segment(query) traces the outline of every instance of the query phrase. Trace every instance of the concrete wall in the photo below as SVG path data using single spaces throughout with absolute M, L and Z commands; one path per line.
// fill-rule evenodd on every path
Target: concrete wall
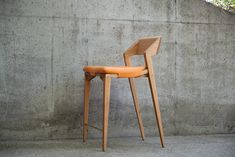
M 0 140 L 20 139 L 27 140 L 69 138 L 80 138 L 82 133 L 83 99 L 83 74 L 82 67 L 86 65 L 123 65 L 122 52 L 134 41 L 142 36 L 162 35 L 163 39 L 159 55 L 153 58 L 159 93 L 159 98 L 166 135 L 210 134 L 219 133 L 235 133 L 235 16 L 200 0 L 93 0 L 89 1 L 85 0 L 0 0 Z M 139 131 L 127 79 L 112 80 L 109 137 L 128 136 L 139 136 Z M 146 134 L 151 136 L 156 134 L 156 124 L 147 80 L 143 78 L 137 81 L 140 102 Z M 98 79 L 92 82 L 90 117 L 90 123 L 101 127 L 102 115 L 102 82 Z M 102 134 L 90 128 L 90 137 L 96 137 Z M 143 61 L 137 57 L 134 62 L 137 64 Z

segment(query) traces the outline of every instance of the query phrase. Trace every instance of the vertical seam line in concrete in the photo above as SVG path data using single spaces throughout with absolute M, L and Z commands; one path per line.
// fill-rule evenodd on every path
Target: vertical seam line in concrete
M 54 63 L 53 65 L 54 61 L 54 33 L 52 30 L 51 48 L 51 102 L 50 106 L 51 105 L 49 110 L 50 114 L 50 117 L 53 112 L 54 110 L 54 71 L 53 67 L 54 69 Z
M 176 98 L 177 100 L 176 96 L 177 98 L 176 85 L 176 69 L 177 71 L 176 67 L 177 63 L 176 60 L 177 50 L 176 52 L 177 44 L 177 39 L 176 34 L 177 36 L 176 30 L 177 32 L 176 26 L 177 22 L 176 24 L 177 18 L 177 0 L 175 0 L 175 15 L 174 30 L 174 57 L 175 61 L 174 66 L 174 76 L 175 74 L 174 79 L 174 123 L 173 123 L 174 125 L 175 133 L 177 132 L 176 127 L 176 107 L 177 103 Z
M 3 77 L 4 83 L 4 92 L 6 96 L 6 111 L 4 116 L 4 120 L 5 122 L 8 113 L 9 103 L 9 97 L 8 93 L 6 77 L 5 70 L 4 71 L 3 69 L 3 73 L 4 77 L 3 75 L 4 79 Z M 14 51 L 13 54 L 16 54 L 16 47 L 15 34 L 13 31 L 12 36 L 14 37 L 13 42 L 14 45 L 13 50 Z M 7 25 L 7 18 L 4 18 L 5 24 L 4 28 L 8 28 Z M 5 31 L 4 36 L 7 36 L 8 33 L 7 34 Z M 4 8 L 5 10 L 5 5 Z M 3 61 L 2 62 L 4 65 Z M 5 69 L 5 67 L 3 68 Z
M 5 100 L 6 105 L 6 109 L 3 117 L 3 121 L 7 120 L 6 119 L 7 114 L 8 110 L 8 104 L 9 98 L 7 88 L 6 82 L 5 69 L 4 71 L 5 67 L 5 66 L 3 62 L 3 55 L 2 53 L 2 57 L 0 53 L 0 67 L 2 64 L 2 68 L 0 68 L 1 72 L 0 70 L 0 74 L 3 74 L 1 75 L 0 76 L 2 77 L 3 83 L 3 89 L 4 87 L 3 91 L 6 98 L 6 102 Z M 3 34 L 3 36 L 6 36 L 6 34 Z M 4 28 L 6 28 L 5 26 Z
M 4 91 L 6 98 L 6 103 L 5 101 L 6 105 L 6 109 L 3 119 L 3 121 L 5 121 L 7 116 L 8 111 L 9 99 L 8 91 L 6 83 L 6 79 L 5 70 L 4 71 L 5 67 L 5 66 L 3 62 L 4 62 L 2 58 L 2 61 L 0 58 L 1 63 L 0 61 L 0 66 L 2 63 L 3 68 L 2 68 L 3 70 L 2 71 L 3 77 L 2 75 L 4 87 Z M 3 17 L 4 21 L 3 19 L 4 23 L 4 28 L 8 28 L 7 25 L 6 21 L 7 19 Z M 5 8 L 5 3 L 3 2 L 4 3 L 3 6 L 3 11 Z M 15 50 L 15 38 L 14 40 L 14 52 Z M 7 33 L 6 32 L 2 33 L 4 34 L 5 37 Z

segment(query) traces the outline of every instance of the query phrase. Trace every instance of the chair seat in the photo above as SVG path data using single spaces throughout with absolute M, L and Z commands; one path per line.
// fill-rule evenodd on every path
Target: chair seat
M 146 69 L 145 68 L 144 66 L 137 66 L 133 67 L 127 66 L 86 66 L 82 69 L 86 72 L 90 73 L 91 75 L 100 74 L 114 74 L 118 75 L 119 78 L 124 78 L 137 77 L 142 75 L 142 71 Z

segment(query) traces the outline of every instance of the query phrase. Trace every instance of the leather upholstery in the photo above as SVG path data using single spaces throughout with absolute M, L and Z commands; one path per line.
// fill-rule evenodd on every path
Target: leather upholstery
M 124 78 L 137 77 L 142 75 L 142 71 L 146 69 L 145 68 L 144 66 L 137 66 L 133 67 L 127 66 L 86 66 L 82 69 L 86 72 L 90 73 L 91 75 L 100 74 L 114 74 L 118 75 L 119 78 Z

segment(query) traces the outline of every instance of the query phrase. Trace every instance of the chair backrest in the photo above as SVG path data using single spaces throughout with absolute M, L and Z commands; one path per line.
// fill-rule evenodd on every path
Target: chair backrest
M 138 49 L 137 54 L 140 54 L 141 55 L 145 53 L 151 53 L 152 55 L 157 54 L 158 50 L 158 49 L 160 45 L 161 38 L 159 37 L 153 37 L 151 38 L 143 38 L 139 39 L 138 45 Z M 149 49 L 151 51 L 146 51 Z
M 125 64 L 128 66 L 131 66 L 131 59 L 130 61 L 131 56 L 138 55 L 144 55 L 145 59 L 145 66 L 148 66 L 148 63 L 146 62 L 152 62 L 147 60 L 150 60 L 150 57 L 157 54 L 160 46 L 161 41 L 161 37 L 144 37 L 142 38 L 141 38 L 137 41 L 130 47 L 125 51 L 123 55 L 124 55 Z

